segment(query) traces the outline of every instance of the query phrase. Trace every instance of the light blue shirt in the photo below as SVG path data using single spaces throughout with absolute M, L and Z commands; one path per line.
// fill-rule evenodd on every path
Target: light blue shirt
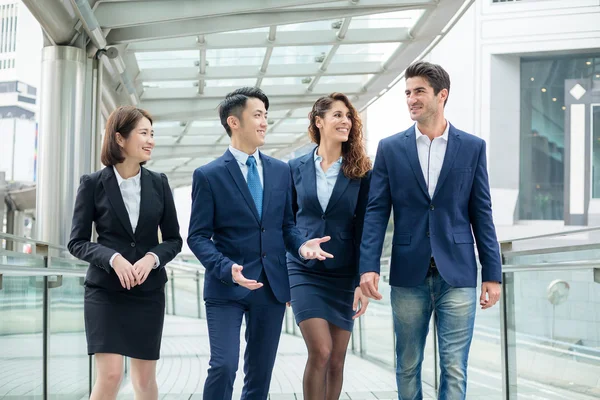
M 248 167 L 246 164 L 249 155 L 229 145 L 228 149 L 232 154 L 238 163 L 244 178 L 247 182 L 248 171 Z M 262 187 L 264 188 L 263 169 L 262 162 L 260 156 L 258 148 L 253 155 L 256 161 L 258 173 Z
M 322 170 L 321 163 L 323 158 L 317 154 L 317 148 L 314 153 L 314 158 L 316 174 L 317 197 L 324 213 L 326 211 L 328 203 L 332 194 L 336 181 L 342 165 L 343 157 L 341 157 L 328 168 L 326 172 Z

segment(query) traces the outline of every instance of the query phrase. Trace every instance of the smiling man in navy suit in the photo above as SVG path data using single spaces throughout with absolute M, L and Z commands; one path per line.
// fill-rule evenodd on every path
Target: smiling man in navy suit
M 320 244 L 329 240 L 329 237 L 306 240 L 295 227 L 291 201 L 291 174 L 287 164 L 258 152 L 258 148 L 264 144 L 267 125 L 268 98 L 260 89 L 245 87 L 228 94 L 219 108 L 221 122 L 231 139 L 231 144 L 224 155 L 194 171 L 192 193 L 192 211 L 187 242 L 190 248 L 206 269 L 204 294 L 206 306 L 211 356 L 203 394 L 204 400 L 231 399 L 240 350 L 240 330 L 243 316 L 246 323 L 245 339 L 247 343 L 244 359 L 245 380 L 241 400 L 267 399 L 286 303 L 291 299 L 286 262 L 286 250 L 307 259 L 322 259 L 334 257 L 321 249 Z
M 397 380 L 399 400 L 422 400 L 421 367 L 430 318 L 433 311 L 438 335 L 441 375 L 439 400 L 459 400 L 465 398 L 468 354 L 472 338 L 476 306 L 477 267 L 474 250 L 474 234 L 481 264 L 482 286 L 480 304 L 483 309 L 493 306 L 500 297 L 501 260 L 493 220 L 486 162 L 486 146 L 483 140 L 453 127 L 444 117 L 444 108 L 450 91 L 450 77 L 441 66 L 418 61 L 406 69 L 406 97 L 411 119 L 417 123 L 407 130 L 380 141 L 374 165 L 360 253 L 361 288 L 364 294 L 375 299 L 381 299 L 378 289 L 381 253 L 391 208 L 394 210 L 394 228 L 390 269 L 391 300 L 396 338 Z

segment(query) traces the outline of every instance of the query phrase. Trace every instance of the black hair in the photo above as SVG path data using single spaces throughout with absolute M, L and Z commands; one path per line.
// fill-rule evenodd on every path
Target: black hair
M 248 98 L 257 98 L 263 102 L 267 111 L 269 107 L 269 102 L 268 98 L 260 88 L 254 87 L 242 87 L 232 92 L 228 93 L 223 101 L 219 104 L 219 114 L 221 122 L 229 137 L 231 137 L 231 129 L 227 122 L 227 118 L 232 115 L 241 120 L 242 114 L 247 102 Z

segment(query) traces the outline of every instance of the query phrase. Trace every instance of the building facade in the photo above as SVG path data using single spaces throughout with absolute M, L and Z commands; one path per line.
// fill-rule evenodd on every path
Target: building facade
M 500 236 L 526 235 L 547 232 L 548 226 L 592 225 L 600 221 L 600 32 L 597 25 L 600 20 L 600 2 L 596 0 L 525 0 L 517 1 L 477 0 L 452 29 L 424 59 L 440 64 L 449 72 L 452 82 L 446 113 L 448 120 L 456 127 L 481 137 L 487 141 L 488 163 L 495 220 Z M 369 151 L 374 154 L 379 139 L 407 128 L 412 123 L 409 118 L 404 97 L 404 79 L 368 108 Z

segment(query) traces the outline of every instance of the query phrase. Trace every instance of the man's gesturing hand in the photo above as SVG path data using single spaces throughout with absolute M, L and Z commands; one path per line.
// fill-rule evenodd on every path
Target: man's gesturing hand
M 242 273 L 243 266 L 236 264 L 232 264 L 232 275 L 233 281 L 239 285 L 244 287 L 250 290 L 255 290 L 261 288 L 263 285 L 263 283 L 258 282 L 255 280 L 250 280 L 245 278 Z

